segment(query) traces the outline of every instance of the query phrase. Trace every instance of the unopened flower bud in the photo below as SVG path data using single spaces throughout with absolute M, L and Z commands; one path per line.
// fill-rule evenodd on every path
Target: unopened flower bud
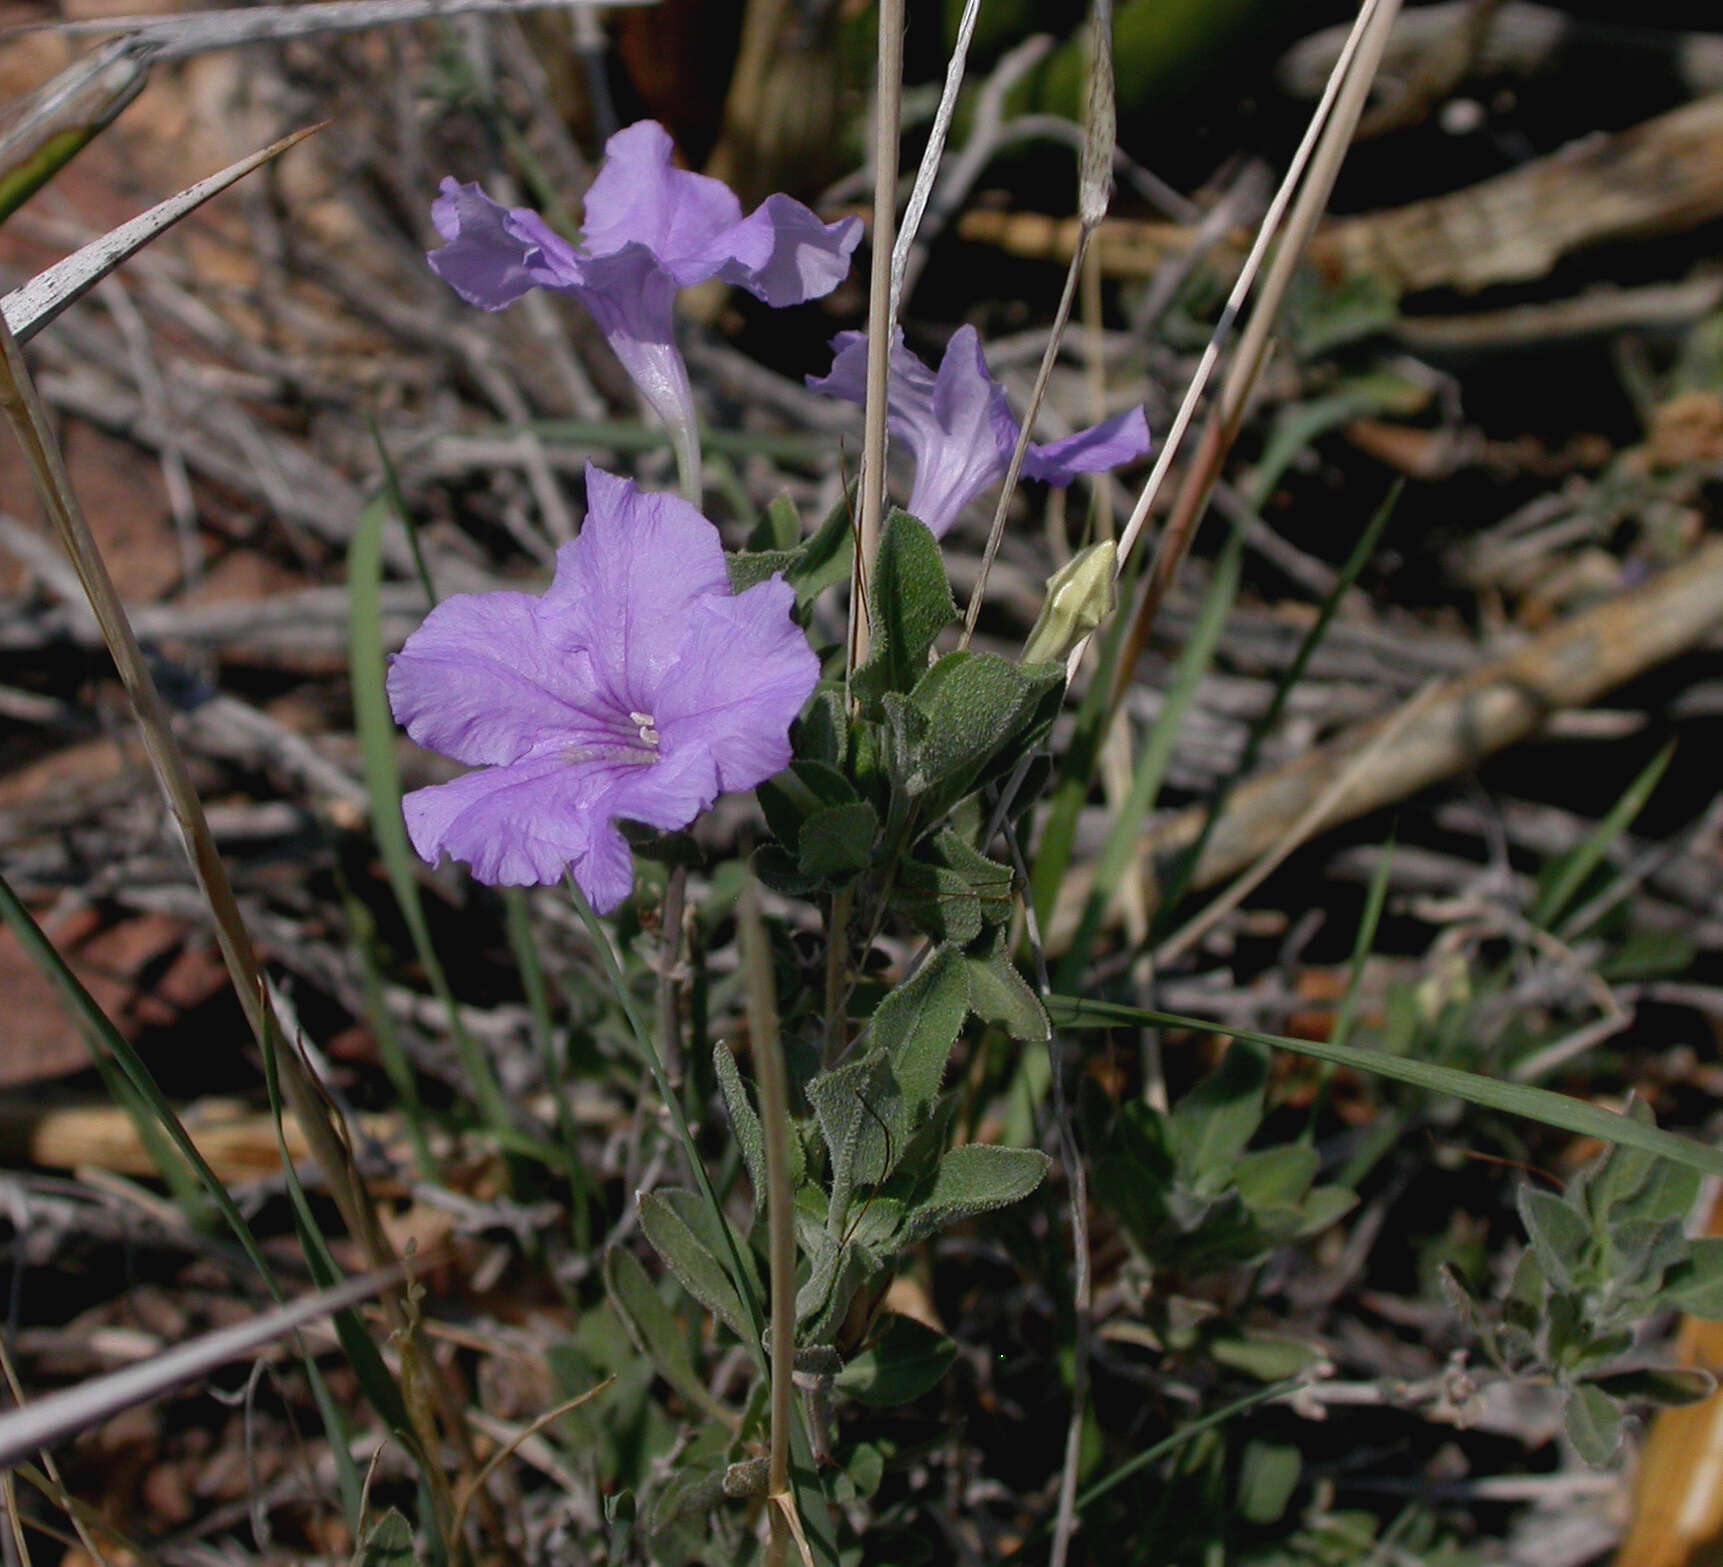
M 1106 539 L 1079 552 L 1049 579 L 1046 600 L 1021 654 L 1024 664 L 1061 660 L 1078 641 L 1094 632 L 1110 615 L 1116 603 L 1115 579 L 1117 551 L 1114 541 Z

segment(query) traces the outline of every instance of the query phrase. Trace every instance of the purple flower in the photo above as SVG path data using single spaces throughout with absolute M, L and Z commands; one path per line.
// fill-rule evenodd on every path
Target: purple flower
M 1008 406 L 1004 390 L 988 371 L 974 327 L 964 326 L 951 336 L 937 375 L 904 346 L 901 330 L 895 336 L 888 386 L 888 426 L 916 458 L 915 480 L 907 509 L 939 537 L 944 534 L 968 502 L 1004 475 L 1022 427 Z M 1151 444 L 1143 409 L 1137 408 L 1051 444 L 1029 443 L 1022 470 L 1024 476 L 1062 488 L 1080 474 L 1106 471 L 1144 455 Z M 836 358 L 828 376 L 807 381 L 815 392 L 862 405 L 866 398 L 867 341 L 864 333 L 846 332 L 833 339 Z
M 673 303 L 676 290 L 716 277 L 746 289 L 776 308 L 827 295 L 846 274 L 863 226 L 857 218 L 824 225 L 812 211 L 787 196 L 773 195 L 744 219 L 739 201 L 720 181 L 672 167 L 672 139 L 658 123 L 644 120 L 615 133 L 607 143 L 607 159 L 585 198 L 584 249 L 561 238 L 531 208 L 504 209 L 474 186 L 444 179 L 432 219 L 448 244 L 428 257 L 432 267 L 467 301 L 489 310 L 501 309 L 535 286 L 576 294 L 597 320 L 626 369 L 672 432 L 692 434 L 696 424 L 686 369 L 673 341 Z
M 554 579 L 543 597 L 508 591 L 452 597 L 435 608 L 391 663 L 387 686 L 393 713 L 417 743 L 477 769 L 447 783 L 413 791 L 402 803 L 413 848 L 433 865 L 446 852 L 488 884 L 525 885 L 555 883 L 568 869 L 598 912 L 610 912 L 632 889 L 631 855 L 615 819 L 630 818 L 666 830 L 686 826 L 722 792 L 750 788 L 782 770 L 791 759 L 787 730 L 817 681 L 819 662 L 790 616 L 794 591 L 779 577 L 732 595 L 718 532 L 691 504 L 670 495 L 641 494 L 633 483 L 588 467 L 589 516 L 578 539 L 559 549 Z

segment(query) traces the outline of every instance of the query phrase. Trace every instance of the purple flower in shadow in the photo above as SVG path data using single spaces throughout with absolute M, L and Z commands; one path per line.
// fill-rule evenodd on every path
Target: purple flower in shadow
M 696 422 L 686 370 L 673 338 L 673 301 L 677 290 L 715 277 L 746 289 L 774 308 L 798 304 L 828 294 L 844 277 L 863 228 L 858 218 L 826 225 L 807 207 L 784 195 L 772 195 L 744 219 L 738 198 L 720 181 L 672 167 L 672 138 L 656 121 L 641 121 L 614 134 L 607 143 L 607 158 L 585 199 L 584 246 L 577 247 L 553 232 L 535 210 L 502 208 L 475 185 L 445 179 L 431 216 L 446 245 L 428 256 L 431 265 L 466 301 L 489 310 L 501 309 L 535 286 L 572 293 L 592 312 L 628 372 L 671 431 L 693 432 Z
M 888 386 L 888 426 L 915 458 L 915 478 L 907 509 L 937 536 L 945 534 L 966 504 L 1005 474 L 1022 425 L 1010 411 L 1004 390 L 988 371 L 975 328 L 966 325 L 951 336 L 937 374 L 905 347 L 900 330 L 895 336 Z M 1078 474 L 1107 471 L 1146 454 L 1151 444 L 1145 414 L 1139 407 L 1051 444 L 1028 443 L 1022 473 L 1060 488 L 1069 485 Z M 860 405 L 866 401 L 867 341 L 864 333 L 846 332 L 833 339 L 836 358 L 827 377 L 807 379 L 814 391 Z
M 791 759 L 787 730 L 818 680 L 818 661 L 790 614 L 794 591 L 779 577 L 732 595 L 718 532 L 693 506 L 675 496 L 639 493 L 633 483 L 588 467 L 589 514 L 579 538 L 559 549 L 554 579 L 543 596 L 507 591 L 452 597 L 436 607 L 391 662 L 387 689 L 394 715 L 417 743 L 476 769 L 452 781 L 409 793 L 402 804 L 413 847 L 431 864 L 446 852 L 490 885 L 549 884 L 570 871 L 596 910 L 611 912 L 632 890 L 632 855 L 615 821 L 625 817 L 667 830 L 685 827 L 723 792 L 750 788 L 781 771 Z

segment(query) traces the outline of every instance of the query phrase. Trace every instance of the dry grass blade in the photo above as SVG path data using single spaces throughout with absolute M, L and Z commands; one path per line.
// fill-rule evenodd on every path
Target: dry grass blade
M 119 33 L 156 45 L 156 58 L 169 60 L 245 44 L 296 39 L 331 32 L 353 31 L 395 24 L 478 13 L 519 12 L 565 8 L 614 8 L 655 4 L 655 0 L 328 0 L 324 3 L 295 6 L 265 6 L 158 17 L 114 16 L 7 29 L 7 33 L 50 30 L 74 37 Z
M 6 295 L 0 304 L 8 331 L 22 344 L 126 260 L 206 201 L 324 127 L 318 125 L 301 129 L 191 186 L 95 240 Z
M 1307 176 L 1287 217 L 1284 233 L 1235 354 L 1150 565 L 1115 670 L 1111 702 L 1115 710 L 1127 687 L 1156 615 L 1188 550 L 1204 508 L 1242 421 L 1246 403 L 1267 358 L 1272 327 L 1303 252 L 1325 208 L 1343 158 L 1367 104 L 1369 91 L 1400 5 L 1400 0 L 1365 0 L 1355 32 L 1357 44 L 1314 153 Z M 1145 519 L 1154 481 L 1153 475 L 1125 533 L 1129 541 Z M 1127 550 L 1121 541 L 1121 566 Z
M 41 87 L 8 104 L 0 114 L 0 220 L 12 212 L 109 123 L 136 97 L 148 80 L 151 46 L 123 38 L 77 61 Z
M 251 1320 L 212 1332 L 144 1361 L 0 1414 L 0 1466 L 9 1466 L 65 1438 L 260 1349 L 315 1320 L 349 1308 L 399 1283 L 406 1273 L 400 1267 L 347 1281 L 272 1309 Z

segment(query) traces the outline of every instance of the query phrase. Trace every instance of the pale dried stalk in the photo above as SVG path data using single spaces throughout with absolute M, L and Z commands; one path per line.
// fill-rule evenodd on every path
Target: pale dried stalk
M 1246 404 L 1266 360 L 1273 326 L 1303 252 L 1327 204 L 1340 167 L 1368 101 L 1370 88 L 1401 0 L 1366 0 L 1357 25 L 1358 47 L 1311 160 L 1310 171 L 1290 211 L 1283 236 L 1230 365 L 1216 408 L 1212 412 L 1154 554 L 1115 669 L 1111 703 L 1115 711 L 1128 685 L 1159 608 L 1190 547 L 1197 525 L 1242 420 Z M 1141 499 L 1131 519 L 1137 529 L 1148 513 Z
M 860 473 L 858 531 L 852 573 L 848 654 L 848 668 L 853 671 L 866 658 L 870 644 L 869 610 L 873 568 L 884 515 L 889 370 L 895 323 L 892 310 L 892 257 L 898 169 L 904 15 L 904 0 L 880 0 L 874 139 L 874 187 L 868 335 L 868 356 L 863 449 Z

